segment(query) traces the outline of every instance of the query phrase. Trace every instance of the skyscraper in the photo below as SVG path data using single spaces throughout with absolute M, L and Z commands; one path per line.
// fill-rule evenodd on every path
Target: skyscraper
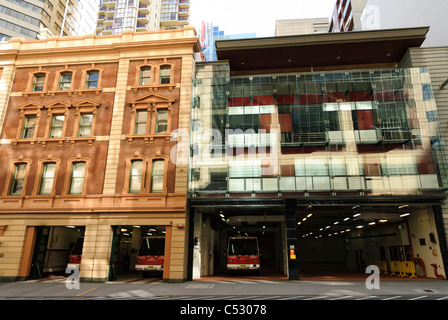
M 153 1 L 147 0 L 102 0 L 98 15 L 96 34 L 101 35 L 119 34 L 125 30 L 142 31 L 172 29 L 177 29 L 189 24 L 190 10 L 190 0 L 157 0 Z
M 95 32 L 94 31 L 98 7 L 97 0 L 46 0 L 30 2 L 21 0 L 6 0 L 1 2 L 0 7 L 0 39 L 6 40 L 13 37 L 20 37 L 26 39 L 36 39 L 48 35 L 60 36 L 69 35 L 77 36 Z

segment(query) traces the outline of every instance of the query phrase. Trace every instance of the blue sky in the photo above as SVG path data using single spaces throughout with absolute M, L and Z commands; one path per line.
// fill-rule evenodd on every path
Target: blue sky
M 190 22 L 199 30 L 202 21 L 207 22 L 219 27 L 220 30 L 224 30 L 226 35 L 242 33 L 256 33 L 258 37 L 265 37 L 274 36 L 275 30 L 275 21 L 285 19 L 317 18 L 330 17 L 333 11 L 336 0 L 224 0 L 191 0 L 191 18 Z

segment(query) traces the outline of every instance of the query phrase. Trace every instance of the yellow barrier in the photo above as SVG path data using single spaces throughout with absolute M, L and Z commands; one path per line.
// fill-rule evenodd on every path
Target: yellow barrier
M 405 275 L 403 271 L 402 264 L 400 261 L 390 261 L 391 275 L 395 275 L 403 277 Z
M 415 274 L 415 267 L 414 262 L 410 261 L 403 261 L 402 264 L 402 268 L 405 275 L 405 276 L 409 276 L 407 275 L 410 274 L 410 278 L 417 278 L 417 276 Z
M 384 274 L 388 274 L 388 269 L 387 262 L 385 261 L 377 261 L 376 264 L 380 270 L 380 272 Z

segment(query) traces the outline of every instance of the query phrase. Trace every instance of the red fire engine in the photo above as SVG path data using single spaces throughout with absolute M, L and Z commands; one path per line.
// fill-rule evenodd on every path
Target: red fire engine
M 144 272 L 159 271 L 163 271 L 164 261 L 165 237 L 161 236 L 151 236 L 149 237 L 143 237 L 141 241 L 136 260 L 136 270 Z
M 258 274 L 260 270 L 260 256 L 258 244 L 258 241 L 256 237 L 230 237 L 228 241 L 227 256 L 227 270 L 230 271 L 247 270 L 254 271 Z
M 73 247 L 69 255 L 69 261 L 67 265 L 67 267 L 71 268 L 76 267 L 80 268 L 80 265 L 82 257 L 82 251 L 83 247 L 84 237 L 79 237 L 81 238 L 78 238 Z

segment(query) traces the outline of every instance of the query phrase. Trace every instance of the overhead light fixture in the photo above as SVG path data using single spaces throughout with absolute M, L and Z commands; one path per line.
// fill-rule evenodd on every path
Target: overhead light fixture
M 343 220 L 346 221 L 347 221 L 351 218 L 348 217 Z
M 405 217 L 410 215 L 410 213 L 404 213 L 406 214 L 401 214 L 400 217 Z
M 365 226 L 360 225 L 356 227 L 356 228 L 360 229 L 364 227 Z
M 354 214 L 353 217 L 357 217 L 361 215 L 361 213 L 356 213 L 358 214 Z
M 400 209 L 405 208 L 410 206 L 408 205 L 402 205 L 398 207 Z
M 312 214 L 308 214 L 307 216 L 308 218 L 312 216 Z
M 377 223 L 375 222 L 370 222 L 369 225 L 375 225 Z

